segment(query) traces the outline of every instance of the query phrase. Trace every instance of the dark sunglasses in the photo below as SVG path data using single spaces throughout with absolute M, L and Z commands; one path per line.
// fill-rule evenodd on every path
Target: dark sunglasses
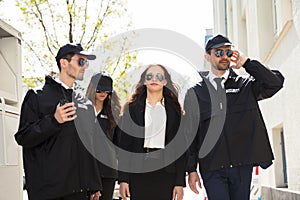
M 112 92 L 110 91 L 106 91 L 100 90 L 96 90 L 96 93 L 105 93 L 110 94 Z
M 216 57 L 220 57 L 224 55 L 224 51 L 226 51 L 226 55 L 229 57 L 231 57 L 233 55 L 233 51 L 230 49 L 225 50 L 219 49 L 214 52 L 214 53 Z
M 164 76 L 162 74 L 158 73 L 155 75 L 155 76 L 158 81 L 162 82 L 164 80 Z M 153 73 L 148 73 L 147 75 L 146 73 L 145 79 L 148 81 L 152 80 L 154 76 Z
M 89 61 L 82 58 L 76 59 L 70 58 L 72 59 L 68 58 L 64 58 L 67 59 L 70 63 L 70 60 L 74 59 L 72 60 L 78 60 L 78 64 L 81 68 L 82 67 L 86 64 L 88 67 L 89 65 Z

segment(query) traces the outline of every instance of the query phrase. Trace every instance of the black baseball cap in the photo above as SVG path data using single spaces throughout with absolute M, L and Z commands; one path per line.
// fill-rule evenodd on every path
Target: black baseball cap
M 101 72 L 92 76 L 91 81 L 92 82 L 95 87 L 96 85 L 96 90 L 99 91 L 111 93 L 113 90 L 113 81 L 109 74 L 106 72 Z
M 61 58 L 65 58 L 66 55 L 71 54 L 78 54 L 87 56 L 87 59 L 90 60 L 95 60 L 96 58 L 96 56 L 92 54 L 88 53 L 90 52 L 85 51 L 81 45 L 82 44 L 74 44 L 70 43 L 61 47 L 58 52 L 56 58 L 56 60 L 58 63 Z
M 214 48 L 218 48 L 222 46 L 232 46 L 232 44 L 227 37 L 224 36 L 219 34 L 219 35 L 214 36 L 207 40 L 205 49 L 208 53 L 210 49 Z

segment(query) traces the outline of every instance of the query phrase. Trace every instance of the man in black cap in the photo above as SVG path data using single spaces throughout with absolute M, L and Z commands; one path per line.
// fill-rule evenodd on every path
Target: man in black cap
M 269 70 L 258 61 L 247 58 L 238 51 L 231 49 L 232 45 L 228 38 L 222 35 L 216 35 L 207 41 L 205 49 L 206 50 L 205 59 L 211 64 L 211 68 L 209 72 L 199 72 L 203 80 L 187 91 L 184 105 L 186 114 L 186 133 L 191 144 L 187 154 L 187 171 L 189 174 L 189 187 L 196 193 L 198 193 L 197 185 L 201 188 L 200 179 L 197 172 L 197 166 L 199 163 L 199 168 L 209 200 L 249 200 L 251 179 L 253 166 L 259 166 L 266 168 L 272 164 L 272 160 L 274 159 L 267 132 L 257 101 L 271 97 L 280 90 L 283 86 L 284 79 L 280 72 Z M 243 67 L 250 76 L 241 76 L 235 73 L 232 68 L 238 68 Z
M 30 200 L 44 200 L 48 199 L 55 200 L 98 200 L 102 186 L 100 177 L 97 166 L 96 160 L 89 153 L 80 140 L 74 121 L 77 117 L 76 113 L 80 112 L 84 112 L 75 100 L 76 95 L 74 91 L 74 81 L 83 79 L 85 70 L 88 66 L 88 60 L 92 60 L 97 57 L 85 51 L 80 44 L 66 44 L 60 48 L 57 54 L 56 59 L 59 70 L 59 76 L 55 78 L 46 75 L 46 82 L 42 89 L 36 90 L 29 90 L 26 95 L 23 102 L 21 112 L 19 128 L 15 136 L 17 143 L 23 147 L 23 158 L 27 191 Z M 92 117 L 91 123 L 95 121 Z

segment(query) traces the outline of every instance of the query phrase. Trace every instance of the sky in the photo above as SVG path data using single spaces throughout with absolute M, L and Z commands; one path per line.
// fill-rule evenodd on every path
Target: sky
M 138 28 L 155 28 L 171 30 L 183 35 L 197 44 L 204 48 L 206 29 L 213 29 L 213 4 L 212 0 L 153 0 L 149 1 L 145 0 L 128 0 L 127 4 L 128 12 L 131 13 L 132 21 L 132 29 Z M 179 55 L 158 49 L 147 50 L 140 50 L 138 56 L 138 62 L 142 62 L 144 64 L 158 63 L 168 67 L 174 70 L 181 75 L 183 71 L 186 76 L 192 77 L 192 79 L 197 80 L 199 74 L 194 71 L 201 69 L 201 66 L 191 66 L 189 62 L 185 60 Z M 199 56 L 203 61 L 203 56 L 199 51 Z M 194 73 L 198 76 L 193 77 Z M 157 38 L 159 41 L 159 36 Z
M 152 1 L 144 0 L 128 0 L 128 11 L 132 13 L 133 26 L 139 28 L 161 28 L 173 30 L 185 35 L 198 43 L 203 47 L 204 43 L 205 29 L 209 29 L 213 28 L 213 11 L 212 0 L 150 0 Z
M 206 29 L 213 29 L 213 11 L 212 0 L 153 0 L 127 0 L 127 9 L 130 14 L 132 23 L 131 29 L 152 28 L 167 29 L 183 35 L 202 47 L 204 47 L 204 38 L 206 33 Z M 184 68 L 189 68 L 189 64 L 179 56 L 166 51 L 156 50 L 151 50 L 140 50 L 138 56 L 138 62 L 146 64 L 155 63 L 159 63 L 177 70 L 182 70 L 183 66 L 188 66 Z M 7 15 L 13 15 L 20 14 L 19 10 L 14 5 L 14 1 L 6 1 L 6 10 L 11 10 L 10 12 L 6 12 Z M 22 32 L 21 27 L 15 27 Z M 200 52 L 198 56 L 201 56 Z

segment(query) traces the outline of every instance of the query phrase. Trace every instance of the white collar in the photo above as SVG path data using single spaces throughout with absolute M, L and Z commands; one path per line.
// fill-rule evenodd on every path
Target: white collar
M 215 79 L 213 78 L 217 78 L 219 77 L 217 76 L 210 71 L 209 72 L 207 76 L 207 77 L 209 81 L 213 81 Z M 219 78 L 222 78 L 226 81 L 228 79 L 229 75 L 229 69 L 227 69 L 224 74 L 220 77 Z
M 56 77 L 52 78 L 55 79 L 53 80 L 60 84 L 66 89 L 74 89 L 74 82 L 73 85 L 71 88 L 65 84 L 65 83 L 58 79 L 60 78 Z

